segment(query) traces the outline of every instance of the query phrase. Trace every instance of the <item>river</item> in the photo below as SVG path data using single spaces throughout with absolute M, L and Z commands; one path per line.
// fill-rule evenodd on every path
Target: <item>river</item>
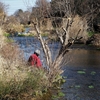
M 76 49 L 76 48 L 72 50 L 73 52 L 71 56 L 72 56 L 72 61 L 67 64 L 64 68 L 65 71 L 63 75 L 64 76 L 66 77 L 66 82 L 63 86 L 63 89 L 62 90 L 65 94 L 65 96 L 63 100 L 100 100 L 100 51 L 90 49 L 80 48 Z
M 62 68 L 65 70 L 63 74 L 64 78 L 65 76 L 66 81 L 62 86 L 62 92 L 66 95 L 60 100 L 100 100 L 100 51 L 90 46 L 85 46 L 81 44 L 82 45 L 75 45 L 70 48 L 71 49 L 70 58 L 71 56 L 71 61 L 65 66 Z M 15 42 L 19 44 L 20 47 L 24 52 L 25 59 L 27 60 L 29 56 L 33 53 L 36 48 L 41 48 L 40 43 L 39 45 L 38 40 L 32 37 L 14 37 Z M 60 45 L 58 44 L 60 43 L 55 43 L 57 44 L 53 44 L 53 48 L 55 52 L 53 53 L 55 54 Z M 67 59 L 69 60 L 70 59 L 66 57 L 66 59 Z M 41 58 L 42 60 L 42 57 Z

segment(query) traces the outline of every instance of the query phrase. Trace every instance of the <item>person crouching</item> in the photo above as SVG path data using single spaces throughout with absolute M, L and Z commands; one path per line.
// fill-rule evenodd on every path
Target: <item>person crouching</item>
M 34 66 L 38 68 L 42 68 L 42 64 L 40 58 L 39 59 L 40 51 L 41 50 L 35 50 L 34 54 L 33 54 L 29 57 L 28 62 L 30 66 Z

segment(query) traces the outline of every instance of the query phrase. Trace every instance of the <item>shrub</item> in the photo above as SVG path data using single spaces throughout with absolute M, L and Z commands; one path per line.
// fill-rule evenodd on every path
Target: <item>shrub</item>
M 40 69 L 42 70 L 40 70 L 36 68 L 31 68 L 33 69 L 28 69 L 24 72 L 27 73 L 26 77 L 25 77 L 19 81 L 20 80 L 16 80 L 16 76 L 12 79 L 11 79 L 8 81 L 0 81 L 0 100 L 5 100 L 7 98 L 11 99 L 12 98 L 16 100 L 23 100 L 21 99 L 29 97 L 32 98 L 40 95 L 41 97 L 42 95 L 43 94 L 46 89 L 47 91 L 48 83 L 48 79 L 44 70 Z

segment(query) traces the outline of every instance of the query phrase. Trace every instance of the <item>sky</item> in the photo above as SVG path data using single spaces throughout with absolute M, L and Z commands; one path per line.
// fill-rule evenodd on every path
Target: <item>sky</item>
M 36 0 L 0 0 L 2 2 L 7 5 L 9 5 L 7 10 L 7 14 L 10 15 L 15 14 L 13 13 L 19 9 L 23 9 L 21 10 L 25 11 L 27 10 L 27 7 L 31 7 L 35 5 Z

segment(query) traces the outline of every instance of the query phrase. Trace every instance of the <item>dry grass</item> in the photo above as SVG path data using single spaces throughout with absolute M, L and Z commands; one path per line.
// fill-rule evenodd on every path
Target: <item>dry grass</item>
M 0 29 L 0 100 L 6 100 L 8 98 L 10 100 L 28 100 L 28 99 L 30 100 L 34 97 L 39 97 L 43 96 L 43 93 L 46 93 L 48 88 L 53 85 L 51 85 L 51 84 L 57 82 L 59 76 L 54 76 L 54 79 L 51 75 L 50 77 L 48 73 L 46 70 L 42 69 L 38 69 L 31 66 L 27 66 L 27 65 L 24 59 L 23 58 L 23 52 L 19 49 L 18 45 L 17 45 L 12 42 L 7 42 L 6 38 L 3 35 L 3 33 Z M 49 78 L 52 77 L 53 81 L 53 82 L 50 83 L 50 82 Z
M 20 49 L 18 49 L 18 46 L 13 44 L 11 41 L 11 43 L 7 43 L 6 40 L 7 40 L 4 36 L 2 31 L 0 29 L 0 79 L 3 80 L 1 79 L 5 80 L 4 78 L 4 74 L 7 78 L 6 79 L 8 79 L 9 76 L 9 78 L 12 77 L 16 76 L 16 74 L 20 77 L 19 71 L 21 73 L 18 69 L 22 64 L 24 67 L 24 61 L 23 63 L 24 60 L 22 55 L 23 55 Z
M 85 39 L 89 38 L 88 37 L 87 28 L 88 30 L 87 22 L 85 18 L 80 17 L 77 15 L 76 15 L 73 20 L 73 21 L 70 31 L 70 37 L 76 37 L 79 30 L 81 30 L 79 34 L 79 37 L 83 37 Z

